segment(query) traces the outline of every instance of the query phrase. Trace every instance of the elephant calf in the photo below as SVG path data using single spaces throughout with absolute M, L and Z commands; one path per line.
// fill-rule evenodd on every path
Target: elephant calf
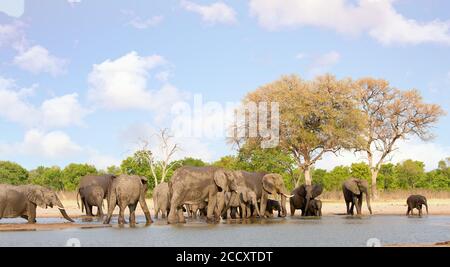
M 281 217 L 281 210 L 280 202 L 275 200 L 269 199 L 268 198 L 266 209 L 266 213 L 265 211 L 266 216 L 271 217 L 273 217 L 273 212 L 274 210 L 278 211 L 278 217 Z
M 426 208 L 427 213 L 428 215 L 428 208 L 427 201 L 426 197 L 425 197 L 421 195 L 412 195 L 408 197 L 407 201 L 408 209 L 406 215 L 408 216 L 410 212 L 412 216 L 413 214 L 413 208 L 418 209 L 419 213 L 419 216 L 422 216 L 422 206 L 423 204 Z
M 130 212 L 130 226 L 135 226 L 136 222 L 135 217 L 135 211 L 138 201 L 144 213 L 147 224 L 152 223 L 150 212 L 145 201 L 145 195 L 147 191 L 147 178 L 142 176 L 132 175 L 121 175 L 115 178 L 114 178 L 108 192 L 109 201 L 108 214 L 103 224 L 109 224 L 116 205 L 118 205 L 120 209 L 118 222 L 121 226 L 125 223 L 124 214 L 125 208 L 128 207 Z
M 0 218 L 10 218 L 21 217 L 29 221 L 27 223 L 36 223 L 36 210 L 37 206 L 44 208 L 56 206 L 60 211 L 63 217 L 70 222 L 74 222 L 67 214 L 61 202 L 57 196 L 56 193 L 49 189 L 38 185 L 23 185 L 17 186 L 2 184 L 0 184 Z
M 79 207 L 78 200 L 78 195 L 80 196 L 81 200 L 81 207 L 82 213 L 84 208 L 86 209 L 86 214 L 89 216 L 93 216 L 93 211 L 92 209 L 94 206 L 97 207 L 97 216 L 102 217 L 103 217 L 103 199 L 105 194 L 106 194 L 101 186 L 97 185 L 92 185 L 81 188 L 78 189 L 77 199 L 77 203 Z
M 164 218 L 169 214 L 170 208 L 170 197 L 169 186 L 167 182 L 164 182 L 159 184 L 154 188 L 153 193 L 153 202 L 154 206 L 155 218 L 157 219 L 160 212 L 161 212 L 161 217 Z
M 310 204 L 308 209 L 306 213 L 306 216 L 322 216 L 322 210 L 321 212 L 322 207 L 322 203 L 321 200 L 316 199 L 312 199 L 311 201 L 310 199 Z

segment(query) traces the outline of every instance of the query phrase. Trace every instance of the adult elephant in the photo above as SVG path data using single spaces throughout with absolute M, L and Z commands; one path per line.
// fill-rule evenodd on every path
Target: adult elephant
M 344 182 L 342 188 L 347 210 L 347 215 L 354 215 L 354 208 L 356 205 L 357 214 L 360 215 L 362 214 L 362 209 L 363 195 L 366 195 L 367 206 L 369 210 L 370 214 L 372 214 L 372 211 L 370 203 L 369 186 L 366 180 L 354 178 L 350 178 Z
M 12 185 L 0 184 L 0 218 L 10 218 L 21 217 L 29 221 L 27 223 L 36 223 L 36 210 L 37 206 L 44 208 L 56 206 L 60 211 L 63 217 L 70 222 L 74 222 L 67 214 L 63 205 L 54 191 L 44 187 L 36 185 L 28 185 L 14 186 Z
M 159 184 L 154 188 L 153 195 L 153 202 L 154 206 L 155 218 L 158 218 L 159 213 L 161 212 L 162 216 L 160 217 L 165 218 L 168 214 L 170 210 L 170 199 L 169 186 L 167 182 L 164 182 Z
M 82 191 L 91 191 L 92 193 L 92 190 L 88 190 L 84 189 L 90 186 L 98 186 L 103 190 L 103 194 L 102 199 L 106 199 L 107 203 L 107 206 L 109 206 L 108 197 L 108 190 L 112 182 L 112 180 L 117 176 L 109 174 L 104 174 L 106 175 L 88 175 L 81 177 L 77 191 L 77 198 L 79 193 L 81 199 L 81 203 L 85 203 L 87 198 L 89 200 L 90 199 L 97 198 L 97 196 L 96 195 L 92 195 L 90 192 L 86 194 L 86 192 L 82 195 Z M 86 210 L 86 215 L 88 216 L 92 216 L 92 212 L 87 209 Z
M 289 196 L 285 187 L 283 179 L 281 175 L 273 173 L 255 172 L 239 171 L 235 171 L 234 174 L 238 182 L 238 186 L 243 186 L 254 192 L 256 196 L 260 203 L 260 215 L 266 218 L 268 217 L 265 214 L 267 204 L 268 196 L 271 195 L 280 195 L 281 199 L 281 206 L 282 212 L 281 216 L 284 217 L 286 216 L 286 198 L 292 197 L 290 194 Z
M 418 209 L 419 213 L 419 216 L 422 216 L 422 206 L 423 204 L 426 208 L 427 215 L 428 213 L 428 206 L 426 197 L 421 195 L 412 195 L 408 197 L 407 201 L 407 205 L 408 207 L 406 215 L 408 216 L 411 212 L 411 215 L 414 215 L 413 210 L 414 209 Z
M 170 212 L 168 218 L 168 223 L 185 223 L 185 219 L 182 210 L 182 204 L 199 204 L 208 199 L 207 214 L 207 222 L 212 222 L 216 219 L 220 220 L 220 216 L 214 216 L 215 210 L 217 206 L 217 193 L 224 191 L 225 192 L 234 192 L 235 195 L 236 187 L 234 177 L 231 172 L 222 168 L 210 166 L 206 167 L 196 167 L 187 166 L 179 168 L 175 171 L 169 184 L 171 198 L 170 205 L 171 203 Z M 220 215 L 222 211 L 221 206 L 216 213 L 216 215 Z
M 135 217 L 135 210 L 139 201 L 139 203 L 145 215 L 147 224 L 152 223 L 150 212 L 145 201 L 145 197 L 147 190 L 147 178 L 143 176 L 131 175 L 121 175 L 115 178 L 114 177 L 110 186 L 108 194 L 109 201 L 108 214 L 103 224 L 109 224 L 116 205 L 118 205 L 120 209 L 118 223 L 121 225 L 125 224 L 124 213 L 127 206 L 130 212 L 130 226 L 135 226 L 136 222 Z
M 296 188 L 291 192 L 293 196 L 290 200 L 290 209 L 291 215 L 292 217 L 295 213 L 296 208 L 301 210 L 301 216 L 307 216 L 307 212 L 305 212 L 309 209 L 310 203 L 310 201 L 321 195 L 323 191 L 323 187 L 322 186 L 318 184 L 314 185 L 306 185 L 304 184 Z

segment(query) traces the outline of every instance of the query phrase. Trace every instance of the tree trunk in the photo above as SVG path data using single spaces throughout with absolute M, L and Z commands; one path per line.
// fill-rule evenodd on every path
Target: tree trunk
M 303 171 L 305 179 L 305 183 L 306 185 L 310 185 L 312 184 L 311 171 L 311 167 L 312 166 L 308 165 L 304 167 Z
M 379 171 L 378 169 L 374 168 L 372 168 L 371 171 L 371 188 L 372 198 L 375 200 L 379 199 L 378 198 L 377 180 L 378 175 Z

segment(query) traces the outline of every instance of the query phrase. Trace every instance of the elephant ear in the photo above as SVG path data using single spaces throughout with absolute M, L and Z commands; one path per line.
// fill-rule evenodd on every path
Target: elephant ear
M 31 202 L 42 208 L 46 208 L 47 206 L 46 202 L 45 201 L 44 191 L 39 188 L 34 186 L 29 188 L 27 195 L 27 199 Z
M 358 180 L 358 186 L 360 191 L 366 193 L 368 192 L 369 185 L 367 180 Z
M 268 174 L 264 176 L 262 180 L 262 185 L 264 190 L 271 194 L 275 192 L 275 186 L 273 182 L 273 176 L 270 174 Z
M 317 184 L 313 186 L 312 191 L 312 198 L 315 198 L 322 194 L 323 190 L 323 186 L 321 185 Z
M 219 170 L 214 173 L 214 180 L 216 184 L 220 189 L 219 191 L 226 191 L 227 187 L 227 177 L 224 172 L 225 171 Z
M 356 179 L 350 179 L 344 182 L 344 184 L 345 188 L 352 192 L 352 193 L 356 195 L 360 195 L 361 193 L 358 180 Z

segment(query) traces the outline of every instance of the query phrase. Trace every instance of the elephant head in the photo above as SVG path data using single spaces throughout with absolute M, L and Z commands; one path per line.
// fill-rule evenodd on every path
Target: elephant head
M 262 186 L 265 191 L 270 194 L 277 195 L 275 194 L 280 194 L 281 196 L 281 205 L 283 213 L 283 217 L 284 216 L 286 215 L 286 211 L 285 207 L 286 203 L 286 198 L 290 198 L 294 195 L 288 195 L 287 191 L 285 187 L 283 179 L 281 175 L 272 173 L 273 174 L 266 174 L 262 179 Z M 265 211 L 261 210 L 261 214 Z
M 44 187 L 35 185 L 26 185 L 27 195 L 27 199 L 32 203 L 39 207 L 44 208 L 56 206 L 59 210 L 64 218 L 71 222 L 75 222 L 67 214 L 63 205 L 54 191 Z
M 232 171 L 224 170 L 225 169 L 220 169 L 214 172 L 214 181 L 219 190 L 219 194 L 225 194 L 225 192 L 231 192 L 229 199 L 231 201 L 225 201 L 225 195 L 218 199 L 217 208 L 218 206 L 218 213 L 223 215 L 229 208 L 231 204 L 232 200 L 237 199 L 237 187 L 234 174 Z
M 309 210 L 310 200 L 314 199 L 323 193 L 323 186 L 318 184 L 312 185 L 306 185 L 304 184 L 300 186 L 298 191 L 297 192 L 298 195 L 306 200 L 306 203 L 305 210 Z
M 370 200 L 369 185 L 367 181 L 368 180 L 364 180 L 355 178 L 352 178 L 344 182 L 344 187 L 351 192 L 356 195 L 366 194 L 367 207 L 368 207 L 370 214 L 372 214 L 371 204 Z
M 257 215 L 260 216 L 260 212 L 259 210 L 257 197 L 255 192 L 246 188 L 240 189 L 242 188 L 238 187 L 239 197 L 239 199 L 241 203 L 245 203 L 246 205 L 250 205 L 254 207 Z

